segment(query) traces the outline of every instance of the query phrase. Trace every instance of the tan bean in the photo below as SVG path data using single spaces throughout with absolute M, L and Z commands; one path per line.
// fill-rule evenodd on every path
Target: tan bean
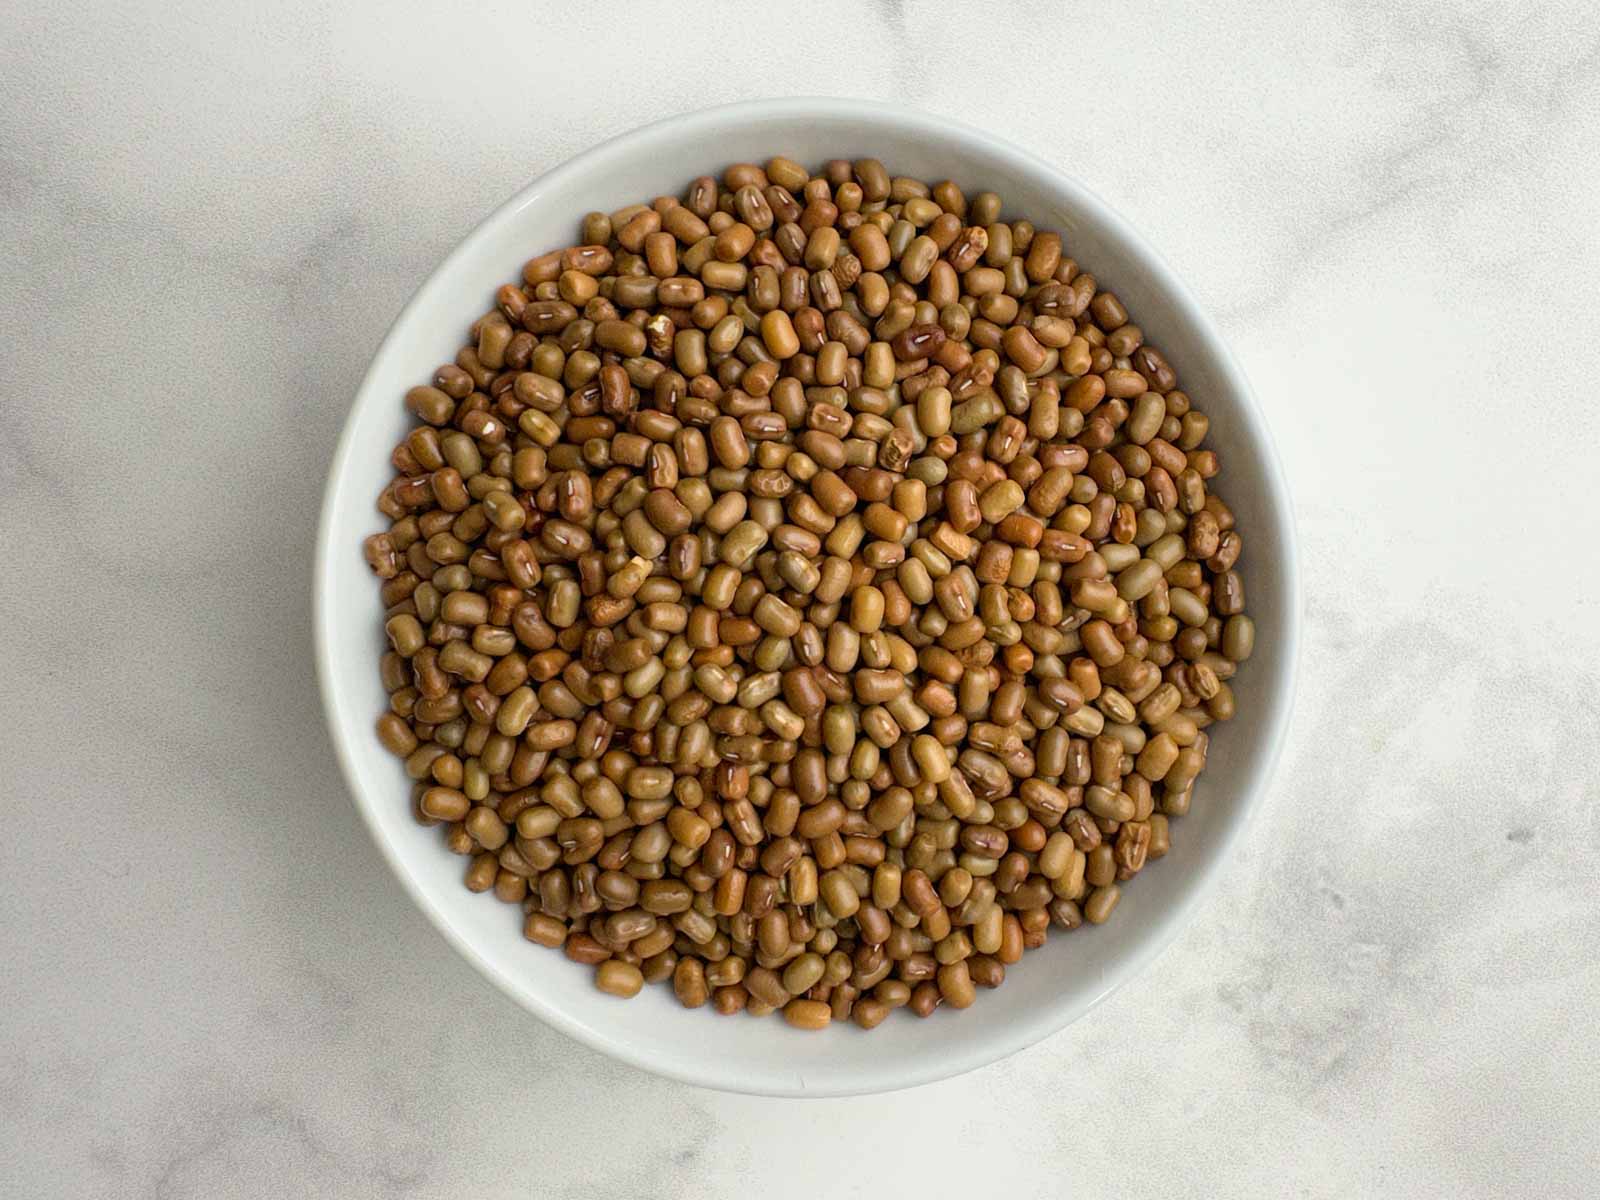
M 681 1004 L 784 1016 L 804 1029 L 846 1019 L 871 1029 L 895 1009 L 963 1008 L 1048 934 L 1107 920 L 1126 881 L 1171 848 L 1171 819 L 1188 811 L 1216 726 L 1237 711 L 1231 680 L 1254 649 L 1235 514 L 1212 488 L 1221 468 L 1205 416 L 1122 303 L 1063 251 L 1061 236 L 1005 214 L 998 195 L 892 175 L 874 158 L 809 167 L 779 156 L 695 180 L 682 195 L 586 215 L 578 244 L 531 259 L 471 329 L 467 346 L 404 399 L 418 425 L 390 454 L 395 473 L 378 500 L 392 526 L 362 544 L 386 609 L 379 743 L 404 762 L 419 822 L 440 825 L 470 888 L 525 907 L 524 935 L 595 967 L 598 988 L 621 996 L 670 977 Z

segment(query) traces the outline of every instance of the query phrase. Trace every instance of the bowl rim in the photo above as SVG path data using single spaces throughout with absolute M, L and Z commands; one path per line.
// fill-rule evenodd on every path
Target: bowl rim
M 838 97 L 799 96 L 734 102 L 673 114 L 601 141 L 529 181 L 470 229 L 413 292 L 387 328 L 352 399 L 328 469 L 315 543 L 312 577 L 313 643 L 323 715 L 345 784 L 370 836 L 415 905 L 463 958 L 510 999 L 569 1037 L 630 1065 L 679 1082 L 743 1094 L 782 1097 L 824 1097 L 882 1093 L 932 1083 L 1002 1060 L 1058 1032 L 1095 1007 L 1167 949 L 1216 886 L 1241 838 L 1257 817 L 1277 767 L 1293 714 L 1299 668 L 1303 608 L 1297 526 L 1291 496 L 1271 429 L 1248 378 L 1215 323 L 1170 265 L 1124 217 L 1079 180 L 1023 147 L 961 121 L 899 103 Z M 401 327 L 474 248 L 539 200 L 545 190 L 609 157 L 647 150 L 662 134 L 735 121 L 821 117 L 850 119 L 936 140 L 973 139 L 1046 179 L 1079 211 L 1120 238 L 1157 282 L 1174 320 L 1203 339 L 1237 398 L 1238 417 L 1257 443 L 1258 466 L 1267 499 L 1284 599 L 1277 678 L 1258 682 L 1281 693 L 1254 733 L 1259 744 L 1232 819 L 1221 827 L 1215 853 L 1190 871 L 1188 885 L 1142 939 L 1100 976 L 1088 997 L 1051 1008 L 1038 1020 L 1000 1027 L 959 1054 L 932 1056 L 883 1078 L 866 1071 L 854 1082 L 818 1087 L 783 1076 L 752 1075 L 738 1063 L 708 1056 L 700 1070 L 684 1070 L 658 1061 L 624 1041 L 578 1021 L 503 970 L 460 931 L 409 870 L 382 827 L 353 760 L 351 718 L 337 711 L 331 647 L 335 624 L 332 581 L 336 555 L 350 550 L 334 530 L 335 513 L 355 447 L 356 414 L 369 402 L 379 368 L 395 347 Z

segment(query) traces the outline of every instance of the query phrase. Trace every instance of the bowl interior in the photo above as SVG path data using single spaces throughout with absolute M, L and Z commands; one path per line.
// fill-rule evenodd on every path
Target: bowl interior
M 968 1070 L 1030 1044 L 1084 1012 L 1160 949 L 1226 856 L 1270 769 L 1287 718 L 1297 625 L 1292 524 L 1272 447 L 1243 377 L 1186 291 L 1116 215 L 1080 186 L 1014 147 L 938 118 L 849 101 L 782 101 L 726 108 L 672 119 L 600 146 L 533 183 L 470 235 L 419 291 L 388 334 L 358 395 L 331 469 L 316 575 L 319 664 L 334 742 L 358 803 L 380 846 L 415 899 L 463 953 L 512 996 L 560 1028 L 619 1058 L 675 1078 L 727 1089 L 780 1094 L 842 1094 L 905 1086 Z M 804 1035 L 775 1019 L 724 1018 L 682 1009 L 662 986 L 624 1003 L 596 993 L 589 970 L 522 939 L 520 911 L 462 888 L 463 860 L 444 851 L 438 830 L 418 827 L 409 815 L 407 778 L 373 735 L 373 721 L 387 702 L 375 669 L 383 644 L 377 589 L 360 553 L 360 539 L 384 526 L 373 501 L 390 476 L 388 452 L 409 426 L 401 396 L 453 355 L 499 284 L 516 279 L 526 257 L 573 241 L 580 214 L 681 191 L 691 177 L 780 152 L 812 166 L 830 157 L 877 156 L 895 173 L 1001 193 L 1007 215 L 1061 231 L 1068 251 L 1118 294 L 1177 370 L 1183 386 L 1211 418 L 1211 442 L 1224 460 L 1218 490 L 1235 511 L 1248 544 L 1242 567 L 1258 632 L 1256 655 L 1235 680 L 1239 715 L 1218 733 L 1190 815 L 1174 823 L 1173 853 L 1140 874 L 1108 925 L 1056 936 L 1008 972 L 1007 982 L 964 1013 L 941 1011 L 926 1021 L 893 1018 L 868 1035 L 849 1025 Z

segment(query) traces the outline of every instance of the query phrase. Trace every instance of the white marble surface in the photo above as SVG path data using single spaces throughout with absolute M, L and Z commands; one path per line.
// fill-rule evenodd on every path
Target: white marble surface
M 1594 482 L 1600 367 L 1600 22 L 1591 3 L 1137 3 L 1126 5 L 839 3 L 807 6 L 479 3 L 452 14 L 401 3 L 83 2 L 0 10 L 0 802 L 0 1193 L 8 1197 L 725 1196 L 753 1169 L 766 1196 L 1000 1195 L 1592 1196 L 1600 1099 L 1599 509 Z M 414 284 L 468 226 L 520 183 L 600 137 L 702 103 L 796 91 L 896 97 L 990 127 L 1065 165 L 1126 211 L 1219 314 L 1274 420 L 1302 519 L 1309 610 L 1301 705 L 1272 801 L 1222 890 L 1153 968 L 1076 1026 L 1005 1064 L 907 1094 L 836 1102 L 751 1101 L 677 1086 L 619 1066 L 540 1026 L 458 960 L 391 880 L 342 792 L 309 669 L 309 566 L 326 456 L 369 352 Z

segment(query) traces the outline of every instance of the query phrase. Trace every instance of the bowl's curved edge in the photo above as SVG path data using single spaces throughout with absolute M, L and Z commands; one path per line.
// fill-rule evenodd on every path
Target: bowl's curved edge
M 1026 149 L 961 122 L 902 105 L 828 97 L 795 97 L 726 104 L 669 116 L 607 139 L 535 178 L 475 225 L 415 290 L 388 327 L 356 392 L 328 468 L 313 561 L 313 644 L 324 719 L 347 788 L 374 843 L 415 904 L 461 956 L 510 999 L 577 1041 L 630 1065 L 679 1082 L 742 1094 L 790 1098 L 880 1094 L 937 1082 L 1004 1059 L 1058 1031 L 1090 1011 L 1167 949 L 1217 883 L 1224 865 L 1259 812 L 1278 763 L 1292 714 L 1298 672 L 1303 611 L 1297 529 L 1289 490 L 1269 423 L 1243 370 L 1215 323 L 1163 257 L 1115 210 L 1082 183 Z M 513 981 L 483 956 L 416 882 L 369 810 L 345 735 L 336 716 L 330 649 L 333 616 L 326 582 L 334 563 L 333 521 L 346 464 L 354 454 L 354 415 L 367 401 L 379 363 L 421 299 L 469 253 L 470 245 L 535 202 L 549 184 L 606 156 L 629 152 L 665 129 L 734 116 L 764 120 L 818 112 L 867 120 L 888 118 L 932 136 L 965 135 L 1016 158 L 1046 176 L 1138 252 L 1161 278 L 1163 292 L 1181 319 L 1204 335 L 1235 384 L 1272 497 L 1277 543 L 1288 551 L 1280 563 L 1286 598 L 1281 662 L 1270 686 L 1277 694 L 1251 767 L 1240 814 L 1223 832 L 1217 853 L 1195 872 L 1195 884 L 1112 974 L 1106 973 L 1090 997 L 1071 1009 L 1043 1012 L 1037 1020 L 1011 1025 L 988 1048 L 930 1061 L 925 1068 L 902 1071 L 893 1081 L 819 1086 L 798 1069 L 791 1079 L 754 1081 L 710 1058 L 697 1073 L 649 1060 L 627 1044 L 573 1018 Z

